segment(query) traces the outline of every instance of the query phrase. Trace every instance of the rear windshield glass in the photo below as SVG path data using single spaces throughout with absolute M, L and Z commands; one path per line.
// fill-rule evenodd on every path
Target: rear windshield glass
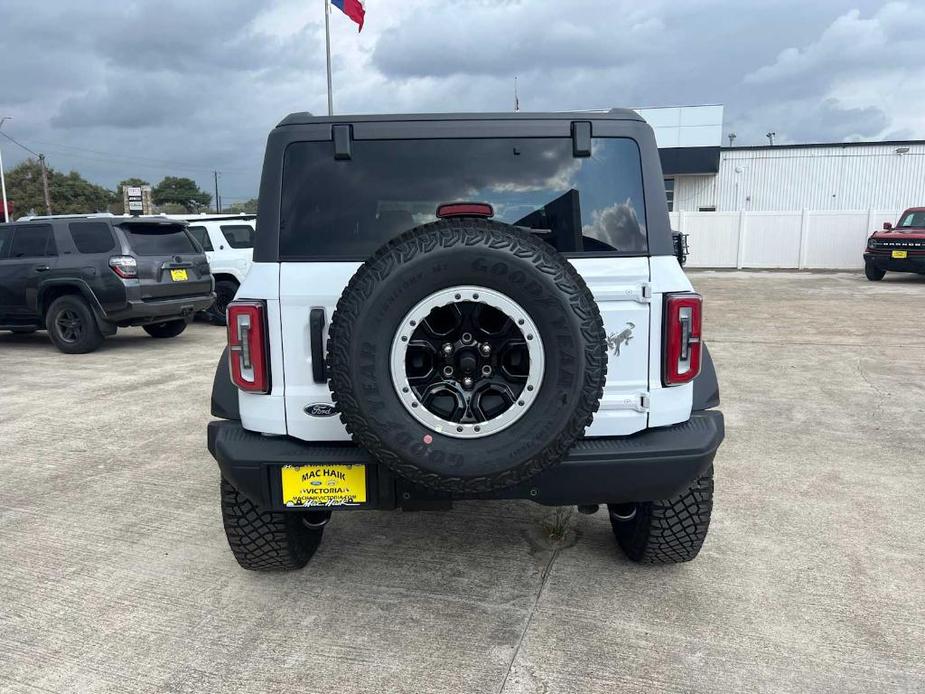
M 183 226 L 179 225 L 159 225 L 126 224 L 120 225 L 134 254 L 144 256 L 152 256 L 196 253 L 198 252 Z
M 591 157 L 574 158 L 572 138 L 496 138 L 492 139 L 456 139 L 353 141 L 350 160 L 335 160 L 332 142 L 299 142 L 287 147 L 284 164 L 280 227 L 280 255 L 284 258 L 329 258 L 364 259 L 386 241 L 408 229 L 435 220 L 438 204 L 450 202 L 482 202 L 492 204 L 495 220 L 528 228 L 562 252 L 593 254 L 612 252 L 643 253 L 647 248 L 640 154 L 635 141 L 624 138 L 595 138 Z
M 254 248 L 254 228 L 249 225 L 221 225 L 221 230 L 230 247 L 236 249 Z

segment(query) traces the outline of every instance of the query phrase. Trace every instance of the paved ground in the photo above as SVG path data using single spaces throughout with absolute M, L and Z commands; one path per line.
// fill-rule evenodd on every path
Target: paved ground
M 557 546 L 544 539 L 545 510 L 527 503 L 470 503 L 447 513 L 344 513 L 330 525 L 323 547 L 305 572 L 261 576 L 239 570 L 225 544 L 218 509 L 218 474 L 203 444 L 212 371 L 223 341 L 223 330 L 199 324 L 174 341 L 155 342 L 139 330 L 126 330 L 93 355 L 68 357 L 55 351 L 44 336 L 0 336 L 0 691 L 455 692 L 811 691 L 925 691 L 925 475 L 922 456 L 925 415 L 925 277 L 893 275 L 876 285 L 856 274 L 697 273 L 693 280 L 707 298 L 707 333 L 720 375 L 729 436 L 716 461 L 717 501 L 711 533 L 698 561 L 671 568 L 637 568 L 618 554 L 605 515 L 573 516 L 568 540 Z

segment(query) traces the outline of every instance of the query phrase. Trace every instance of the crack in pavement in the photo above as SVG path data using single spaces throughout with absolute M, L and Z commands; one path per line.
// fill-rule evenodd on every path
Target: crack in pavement
M 504 690 L 512 669 L 533 619 L 539 602 L 548 580 L 552 567 L 560 552 L 561 547 L 557 547 L 553 552 L 543 571 L 541 578 L 541 583 L 538 591 L 528 613 L 527 620 L 515 646 L 513 655 L 497 692 L 501 694 Z

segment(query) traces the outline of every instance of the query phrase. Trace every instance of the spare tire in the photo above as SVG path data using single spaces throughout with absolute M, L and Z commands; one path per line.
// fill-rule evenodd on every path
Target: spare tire
M 598 307 L 580 275 L 555 249 L 526 231 L 482 219 L 456 218 L 420 226 L 387 243 L 358 269 L 340 298 L 330 325 L 327 359 L 331 390 L 341 419 L 354 441 L 369 451 L 375 459 L 414 483 L 453 493 L 482 493 L 513 485 L 561 461 L 597 411 L 606 377 L 605 336 Z

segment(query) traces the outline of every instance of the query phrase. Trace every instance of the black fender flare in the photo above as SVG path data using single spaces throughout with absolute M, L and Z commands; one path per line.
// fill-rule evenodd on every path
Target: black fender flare
M 709 409 L 719 406 L 720 402 L 719 387 L 716 372 L 712 358 L 706 344 L 702 344 L 701 370 L 693 382 L 693 400 L 692 411 L 700 411 Z
M 116 326 L 106 318 L 106 313 L 93 291 L 84 280 L 76 278 L 59 278 L 46 281 L 41 284 L 37 293 L 36 310 L 39 315 L 44 317 L 47 308 L 45 296 L 50 288 L 64 287 L 77 289 L 79 293 L 88 303 L 99 328 L 103 335 L 112 336 L 116 331 Z
M 237 387 L 231 382 L 228 355 L 228 348 L 225 346 L 215 372 L 211 400 L 211 415 L 228 420 L 241 420 L 240 413 Z

